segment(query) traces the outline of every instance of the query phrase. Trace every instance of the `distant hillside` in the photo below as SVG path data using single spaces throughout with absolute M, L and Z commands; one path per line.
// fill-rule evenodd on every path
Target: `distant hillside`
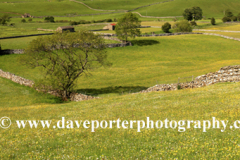
M 236 14 L 240 13 L 240 0 L 151 0 L 147 1 L 143 0 L 96 0 L 74 0 L 85 4 L 78 3 L 68 0 L 9 0 L 6 4 L 5 0 L 0 0 L 0 15 L 7 13 L 12 15 L 10 16 L 18 16 L 25 13 L 29 13 L 34 16 L 59 15 L 66 16 L 70 14 L 73 15 L 96 14 L 97 13 L 109 13 L 113 11 L 106 11 L 109 10 L 120 10 L 124 12 L 124 10 L 134 10 L 134 12 L 138 12 L 144 16 L 155 16 L 159 17 L 174 16 L 181 16 L 184 9 L 194 6 L 198 6 L 202 8 L 205 17 L 208 18 L 212 17 L 221 18 L 224 14 L 224 10 L 229 9 L 236 15 Z M 89 7 L 85 6 L 84 4 L 88 5 Z M 94 9 L 100 9 L 98 10 L 92 10 Z
M 222 17 L 225 9 L 229 9 L 235 14 L 236 14 L 240 13 L 240 1 L 238 0 L 173 0 L 175 1 L 171 1 L 164 3 L 157 4 L 136 10 L 134 11 L 139 12 L 143 15 L 154 16 L 181 16 L 184 9 L 187 8 L 194 6 L 198 6 L 202 8 L 203 10 L 204 16 L 209 17 Z M 153 0 L 148 1 L 138 0 L 128 0 L 130 1 L 122 0 L 93 0 L 95 1 L 89 0 L 83 0 L 85 1 L 81 1 L 93 8 L 102 9 L 125 9 L 129 10 L 134 8 L 148 4 L 165 1 L 163 0 L 157 0 L 159 1 Z M 164 0 L 167 1 L 169 0 Z

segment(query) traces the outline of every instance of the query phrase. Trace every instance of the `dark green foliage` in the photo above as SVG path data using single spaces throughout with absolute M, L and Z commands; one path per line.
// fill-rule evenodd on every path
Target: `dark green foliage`
M 176 25 L 174 27 L 176 32 L 192 32 L 192 28 L 190 24 L 187 20 L 183 20 L 174 24 Z
M 194 7 L 186 9 L 185 9 L 183 13 L 184 20 L 185 19 L 189 21 L 194 20 L 200 20 L 204 17 L 202 17 L 203 13 L 201 8 L 199 7 Z
M 30 18 L 29 17 L 28 22 L 32 22 L 32 18 Z
M 185 9 L 183 13 L 184 20 L 185 19 L 189 21 L 193 20 L 192 12 L 191 9 L 187 8 L 189 9 Z
M 231 17 L 232 21 L 236 22 L 238 19 L 236 16 L 232 16 L 234 17 Z
M 113 22 L 112 19 L 105 19 L 101 20 L 96 20 L 95 23 L 110 22 Z M 115 20 L 114 19 L 114 21 L 115 21 Z
M 78 22 L 74 21 L 73 21 L 69 23 L 71 26 L 76 25 L 78 25 Z
M 10 23 L 12 24 L 8 25 L 14 27 L 15 25 L 15 23 Z
M 199 7 L 192 7 L 192 11 L 193 19 L 196 20 L 200 20 L 204 17 L 202 17 L 203 13 L 201 8 Z
M 171 28 L 171 24 L 167 22 L 162 26 L 162 29 L 165 33 L 169 33 L 169 31 Z
M 240 12 L 237 17 L 238 19 L 239 22 L 240 20 Z
M 27 21 L 24 19 L 22 19 L 21 22 L 24 23 Z
M 55 22 L 54 19 L 54 17 L 52 16 L 48 16 L 47 18 L 46 16 L 44 20 L 47 22 Z
M 226 10 L 225 11 L 225 17 L 229 17 L 229 18 L 233 17 L 233 13 L 228 9 Z
M 118 19 L 114 18 L 114 22 L 117 22 L 117 20 Z
M 197 26 L 197 23 L 195 21 L 191 21 L 190 24 L 190 25 L 194 27 L 195 26 Z
M 227 17 L 223 17 L 222 20 L 224 22 L 231 22 L 231 18 Z
M 117 23 L 115 31 L 118 36 L 118 38 L 125 41 L 126 43 L 128 37 L 135 38 L 135 36 L 140 36 L 141 33 L 139 28 L 138 30 L 139 25 L 140 27 L 141 22 L 137 17 L 137 16 L 130 12 L 128 12 L 122 17 L 118 19 L 118 23 Z
M 79 31 L 81 32 L 69 33 L 66 32 L 62 33 L 57 33 L 51 36 L 39 37 L 31 42 L 25 52 L 24 56 L 22 57 L 22 61 L 27 64 L 31 67 L 40 67 L 43 69 L 42 74 L 45 74 L 44 78 L 35 83 L 35 87 L 42 91 L 54 90 L 64 99 L 69 98 L 71 93 L 74 91 L 75 83 L 78 77 L 85 73 L 89 70 L 93 68 L 97 68 L 101 66 L 109 66 L 110 64 L 107 60 L 107 55 L 105 49 L 105 45 L 104 40 L 101 36 L 90 33 L 86 31 Z
M 2 25 L 6 25 L 8 21 L 9 23 L 10 21 L 10 17 L 9 16 L 5 14 L 5 16 L 4 14 L 1 18 L 0 16 L 0 24 Z
M 215 18 L 212 17 L 211 19 L 211 23 L 212 25 L 216 25 L 216 23 Z
M 178 83 L 177 88 L 178 90 L 182 89 L 180 85 Z
M 106 19 L 106 22 L 112 22 L 112 19 Z

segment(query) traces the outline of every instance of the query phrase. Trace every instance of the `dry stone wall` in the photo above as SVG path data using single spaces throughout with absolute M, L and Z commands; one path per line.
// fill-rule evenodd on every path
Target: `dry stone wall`
M 155 91 L 164 91 L 177 90 L 179 85 L 182 89 L 187 88 L 198 88 L 202 87 L 221 82 L 239 82 L 240 80 L 240 65 L 235 65 L 237 66 L 229 66 L 221 68 L 218 72 L 210 73 L 196 77 L 194 81 L 186 83 L 165 84 L 159 84 L 149 88 L 146 90 L 140 91 L 140 93 L 143 93 Z M 33 81 L 26 79 L 16 75 L 9 72 L 4 72 L 4 71 L 0 69 L 0 76 L 4 78 L 9 79 L 16 83 L 26 86 L 31 87 L 33 87 L 34 83 Z M 71 102 L 72 101 L 80 101 L 94 99 L 98 99 L 98 97 L 94 97 L 86 95 L 79 93 L 72 93 L 70 97 Z M 51 95 L 59 96 L 57 91 L 48 91 L 48 93 L 53 94 Z
M 13 54 L 23 54 L 24 53 L 24 49 L 9 49 L 5 50 L 1 50 L 0 52 L 0 55 Z
M 31 87 L 33 87 L 34 83 L 33 81 L 26 79 L 22 77 L 16 75 L 9 72 L 4 72 L 4 71 L 0 69 L 0 77 L 1 77 L 11 80 L 16 83 L 26 86 Z M 73 101 L 80 101 L 94 99 L 98 99 L 98 97 L 94 97 L 86 95 L 79 93 L 72 93 L 70 96 L 70 100 Z M 48 93 L 53 95 L 55 96 L 59 96 L 58 93 L 59 92 L 53 91 L 48 91 Z
M 202 33 L 205 35 L 212 35 L 222 37 L 228 39 L 237 40 L 235 41 L 240 41 L 240 38 L 236 38 L 222 35 L 213 33 Z
M 210 73 L 196 77 L 194 81 L 186 83 L 164 84 L 159 84 L 149 88 L 146 90 L 140 91 L 140 93 L 143 93 L 155 91 L 164 91 L 177 90 L 178 88 L 178 84 L 182 89 L 185 88 L 198 88 L 221 82 L 239 82 L 240 80 L 240 65 L 235 65 L 237 66 L 229 66 L 221 68 L 219 71 L 212 73 Z

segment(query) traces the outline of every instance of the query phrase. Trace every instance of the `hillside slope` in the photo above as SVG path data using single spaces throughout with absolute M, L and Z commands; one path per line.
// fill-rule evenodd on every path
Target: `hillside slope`
M 182 13 L 184 9 L 194 6 L 198 6 L 202 8 L 204 14 L 207 18 L 212 17 L 223 17 L 224 10 L 229 9 L 236 15 L 236 14 L 240 13 L 239 9 L 240 5 L 240 1 L 238 0 L 210 0 L 212 1 L 206 0 L 176 0 L 165 3 L 157 4 L 152 6 L 146 7 L 136 10 L 136 12 L 140 12 L 143 15 L 164 17 L 165 16 L 182 16 Z M 128 1 L 120 0 L 122 1 L 110 0 L 98 0 L 90 1 L 92 0 L 88 0 L 84 1 L 80 1 L 90 6 L 93 8 L 104 9 L 126 9 L 128 10 L 139 7 L 143 5 L 159 2 L 161 2 L 161 0 L 157 1 L 153 0 L 149 1 L 140 1 L 132 0 Z
M 219 84 L 197 89 L 189 89 L 177 91 L 161 92 L 155 92 L 144 94 L 132 94 L 123 96 L 107 97 L 98 100 L 94 100 L 61 104 L 33 103 L 31 101 L 40 96 L 35 96 L 25 90 L 21 91 L 11 90 L 12 84 L 0 78 L 1 87 L 3 83 L 9 90 L 3 93 L 0 89 L 0 102 L 10 100 L 12 105 L 8 106 L 7 102 L 0 106 L 0 117 L 7 116 L 11 118 L 12 124 L 9 129 L 1 129 L 0 134 L 1 151 L 0 158 L 7 159 L 17 157 L 21 159 L 52 158 L 85 159 L 91 157 L 91 159 L 120 159 L 146 159 L 153 158 L 172 159 L 176 158 L 181 159 L 198 159 L 202 158 L 207 159 L 238 159 L 240 139 L 238 130 L 232 130 L 228 128 L 234 121 L 240 119 L 239 114 L 240 83 L 223 84 Z M 40 126 L 32 129 L 28 126 L 23 129 L 17 128 L 16 120 L 52 120 L 53 125 L 63 117 L 67 120 L 75 120 L 79 121 L 92 120 L 129 120 L 142 120 L 146 121 L 146 117 L 150 117 L 153 121 L 169 119 L 167 120 L 210 120 L 214 117 L 219 120 L 229 120 L 228 126 L 223 133 L 220 129 L 208 129 L 204 133 L 202 128 L 198 129 L 191 128 L 182 133 L 178 132 L 178 128 L 174 129 L 169 128 L 167 129 L 143 129 L 138 133 L 135 126 L 134 129 L 117 129 L 115 125 L 112 129 L 96 129 L 96 132 L 91 132 L 91 130 L 82 128 L 66 129 L 41 128 Z M 18 99 L 14 98 L 17 93 L 20 94 Z M 20 97 L 22 100 L 20 105 L 17 104 Z M 19 106 L 24 104 L 26 100 L 25 106 Z M 22 88 L 17 86 L 13 88 Z

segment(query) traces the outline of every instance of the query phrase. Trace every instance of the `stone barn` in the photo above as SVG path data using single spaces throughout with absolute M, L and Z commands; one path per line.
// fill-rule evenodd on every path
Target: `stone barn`
M 33 16 L 32 16 L 28 13 L 24 13 L 22 16 L 22 18 L 33 18 Z
M 62 32 L 61 33 L 65 31 L 75 32 L 74 27 L 70 26 L 61 26 L 63 27 L 58 27 L 56 31 L 58 32 Z
M 115 30 L 115 28 L 116 24 L 112 23 L 113 24 L 110 24 L 104 27 L 103 29 L 114 30 Z

